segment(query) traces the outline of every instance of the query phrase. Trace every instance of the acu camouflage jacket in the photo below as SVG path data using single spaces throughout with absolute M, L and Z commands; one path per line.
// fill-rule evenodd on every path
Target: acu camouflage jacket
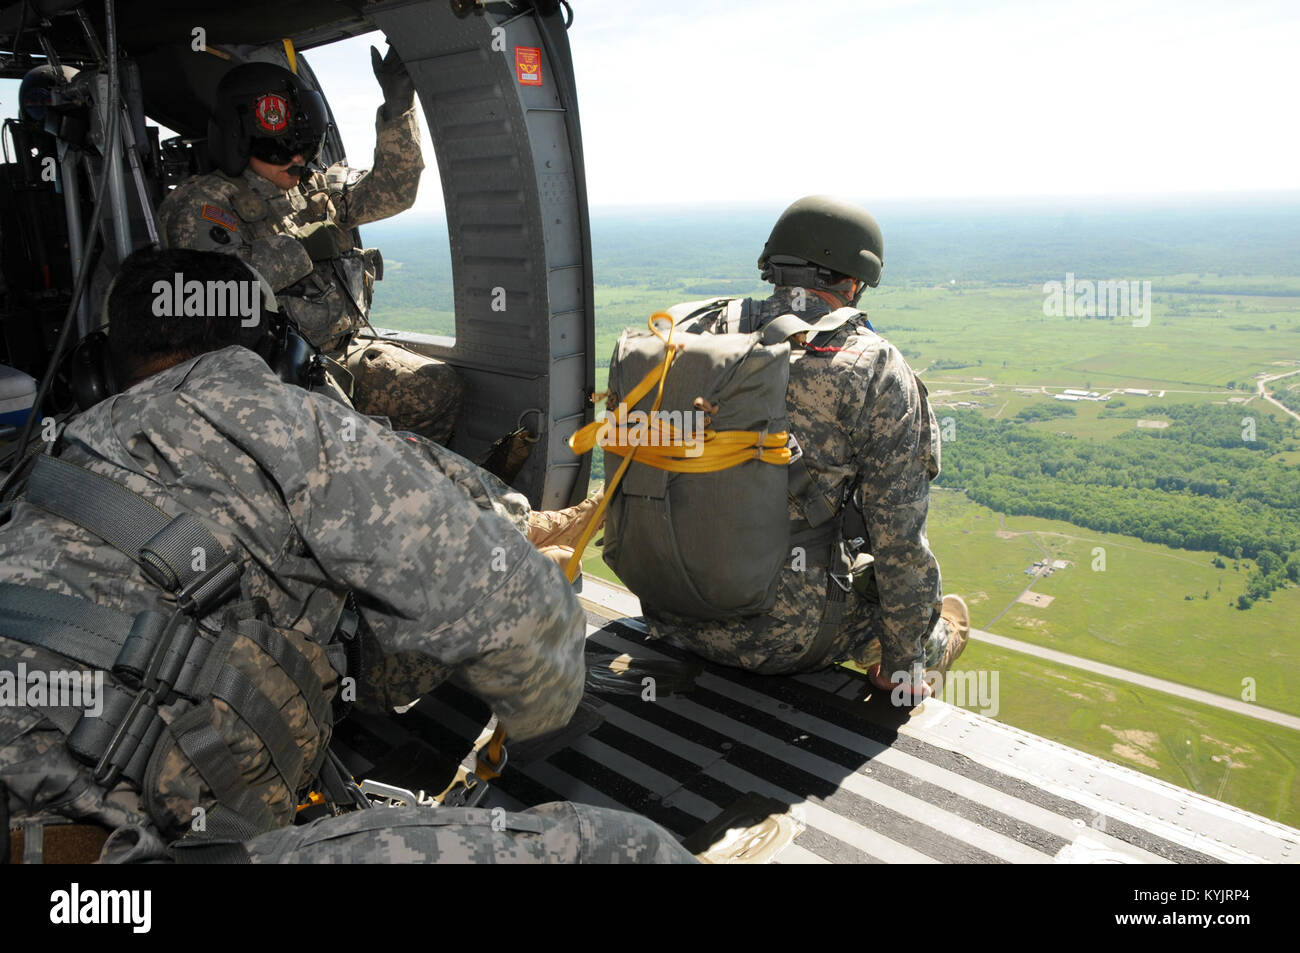
M 826 568 L 785 569 L 774 608 L 763 616 L 707 623 L 673 617 L 648 620 L 656 633 L 716 661 L 764 673 L 803 671 L 846 656 L 861 660 L 866 644 L 878 637 L 885 672 L 909 671 L 921 662 L 943 597 L 940 572 L 926 535 L 930 483 L 940 472 L 940 433 L 924 387 L 895 347 L 868 327 L 860 316 L 834 332 L 818 336 L 816 348 L 794 351 L 786 397 L 790 427 L 802 447 L 808 472 L 832 509 L 857 492 L 867 536 L 864 551 L 873 554 L 878 606 L 851 590 L 841 633 L 822 660 L 803 657 L 818 628 L 827 594 Z M 746 301 L 750 318 L 744 332 L 760 330 L 772 319 L 791 312 L 812 323 L 833 309 L 812 293 L 779 287 L 773 297 Z M 717 334 L 725 311 L 715 311 L 688 327 L 694 331 Z M 797 501 L 790 500 L 790 517 L 793 522 L 804 516 Z M 796 292 L 806 301 L 796 309 Z
M 313 345 L 335 351 L 345 336 L 360 327 L 369 310 L 379 260 L 377 254 L 350 247 L 351 228 L 393 216 L 413 206 L 423 166 L 415 106 L 391 120 L 384 119 L 382 106 L 377 116 L 374 164 L 370 170 L 357 170 L 338 162 L 322 173 L 314 173 L 305 184 L 285 192 L 249 167 L 235 179 L 219 172 L 193 178 L 178 186 L 158 208 L 164 246 L 239 254 L 268 281 L 291 318 Z M 314 263 L 295 236 L 304 225 L 330 220 L 345 231 L 345 250 L 339 259 Z
M 266 599 L 274 622 L 322 642 L 330 639 L 351 589 L 374 635 L 356 685 L 358 707 L 389 712 L 450 677 L 492 706 L 511 738 L 524 739 L 564 725 L 578 705 L 583 683 L 584 616 L 559 568 L 536 551 L 525 538 L 528 502 L 470 463 L 435 444 L 387 431 L 336 401 L 281 383 L 258 356 L 244 348 L 232 347 L 179 364 L 92 408 L 65 428 L 55 455 L 117 481 L 173 515 L 181 508 L 199 516 L 218 542 L 245 562 L 240 597 Z M 135 562 L 82 528 L 20 499 L 0 533 L 0 581 L 76 596 L 128 614 L 167 607 L 163 591 L 147 581 Z M 121 784 L 106 792 L 68 752 L 58 731 L 28 706 L 0 705 L 0 778 L 16 818 L 48 812 L 113 828 L 131 825 L 149 828 L 136 792 Z M 60 657 L 0 635 L 0 660 L 25 660 L 29 669 L 60 666 Z

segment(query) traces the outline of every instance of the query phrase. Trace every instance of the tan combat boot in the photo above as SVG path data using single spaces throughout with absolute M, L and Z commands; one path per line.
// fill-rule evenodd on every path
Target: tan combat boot
M 566 546 L 561 546 L 551 545 L 549 546 L 539 547 L 539 552 L 556 563 L 564 571 L 573 555 L 573 548 Z
M 603 487 L 597 494 L 572 507 L 554 511 L 535 511 L 530 514 L 528 539 L 538 549 L 556 546 L 574 547 L 603 498 L 604 492 Z
M 946 674 L 952 664 L 962 653 L 968 640 L 970 628 L 970 614 L 966 603 L 960 596 L 953 594 L 943 596 L 941 612 L 941 617 L 947 622 L 951 637 L 939 671 Z

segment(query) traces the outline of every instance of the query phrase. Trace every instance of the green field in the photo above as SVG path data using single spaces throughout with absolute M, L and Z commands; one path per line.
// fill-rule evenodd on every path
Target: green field
M 1057 387 L 1149 387 L 1173 390 L 1220 390 L 1259 371 L 1277 372 L 1276 360 L 1300 358 L 1300 297 L 1262 297 L 1159 293 L 1161 279 L 1155 278 L 1150 326 L 1136 327 L 1129 321 L 1044 316 L 1042 286 L 879 289 L 862 300 L 878 330 L 903 350 L 913 367 L 919 370 L 938 360 L 968 364 L 960 369 L 927 371 L 926 380 L 967 380 L 978 375 L 994 383 Z
M 1135 327 L 1128 321 L 1070 319 L 1044 316 L 1042 287 L 963 286 L 959 288 L 882 288 L 871 291 L 861 300 L 876 329 L 901 349 L 933 390 L 962 390 L 975 387 L 970 378 L 981 377 L 993 385 L 1104 390 L 1129 387 L 1167 391 L 1164 400 L 1222 400 L 1240 393 L 1226 388 L 1229 382 L 1244 382 L 1257 373 L 1285 370 L 1278 362 L 1300 359 L 1300 297 L 1226 296 L 1155 292 L 1150 326 Z M 619 332 L 626 326 L 642 327 L 652 312 L 690 298 L 647 287 L 597 285 L 597 374 L 600 379 Z M 1010 414 L 1031 400 L 996 389 L 997 403 L 1012 399 Z M 930 368 L 938 360 L 968 364 L 961 368 Z M 764 285 L 734 293 L 763 294 Z
M 958 670 L 985 670 L 998 673 L 998 720 L 1291 826 L 1300 828 L 1300 732 L 1135 686 L 972 641 L 956 664 Z
M 974 627 L 1232 697 L 1240 697 L 1244 677 L 1254 679 L 1259 705 L 1300 715 L 1300 642 L 1294 639 L 1295 619 L 1300 616 L 1300 588 L 1281 589 L 1244 612 L 1234 607 L 1251 564 L 1247 559 L 1218 570 L 1210 564 L 1215 554 L 1173 549 L 1123 536 L 1095 532 L 1062 522 L 1028 517 L 1004 517 L 952 491 L 933 490 L 928 537 L 942 569 L 945 590 L 967 597 Z M 1023 571 L 1044 557 L 1069 562 L 1070 567 L 1034 581 L 1033 590 L 1055 599 L 1043 609 L 1014 601 L 1031 580 Z M 1104 550 L 1104 570 L 1093 571 L 1097 548 Z

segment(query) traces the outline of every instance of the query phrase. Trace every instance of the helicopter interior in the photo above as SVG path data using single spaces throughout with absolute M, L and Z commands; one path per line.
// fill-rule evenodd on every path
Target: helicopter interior
M 82 368 L 67 359 L 77 342 L 100 326 L 99 310 L 118 263 L 136 249 L 158 241 L 155 211 L 168 190 L 192 175 L 212 170 L 205 141 L 210 103 L 221 75 L 240 62 L 267 61 L 292 69 L 313 88 L 321 87 L 310 65 L 310 50 L 377 30 L 395 47 L 413 78 L 441 175 L 454 278 L 455 338 L 378 329 L 374 333 L 454 365 L 468 385 L 452 449 L 479 459 L 497 437 L 526 425 L 531 452 L 512 482 L 537 506 L 559 508 L 585 496 L 589 463 L 568 450 L 567 436 L 593 417 L 589 397 L 594 387 L 591 251 L 577 104 L 565 28 L 571 17 L 565 3 L 332 2 L 135 4 L 47 2 L 0 2 L 0 77 L 26 80 L 16 114 L 4 122 L 4 164 L 0 168 L 0 358 L 0 425 L 16 429 L 28 421 L 27 407 L 41 405 L 31 420 L 71 412 Z M 319 164 L 347 160 L 332 116 Z M 527 74 L 520 66 L 519 47 L 541 68 Z M 508 309 L 493 307 L 503 288 Z

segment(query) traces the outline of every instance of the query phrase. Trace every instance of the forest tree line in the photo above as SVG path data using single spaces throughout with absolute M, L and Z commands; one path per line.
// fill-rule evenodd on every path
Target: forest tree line
M 1098 531 L 1128 535 L 1175 548 L 1213 551 L 1231 560 L 1252 559 L 1257 563 L 1239 605 L 1242 609 L 1288 582 L 1300 582 L 1300 471 L 1267 458 L 1286 440 L 1286 429 L 1271 417 L 1245 413 L 1241 407 L 1172 404 L 1110 410 L 1102 416 L 1163 417 L 1172 421 L 1168 429 L 1135 430 L 1100 443 L 1028 428 L 1014 421 L 989 419 L 974 411 L 952 411 L 951 440 L 945 440 L 939 485 L 963 490 L 974 501 L 1002 513 L 1061 520 Z

